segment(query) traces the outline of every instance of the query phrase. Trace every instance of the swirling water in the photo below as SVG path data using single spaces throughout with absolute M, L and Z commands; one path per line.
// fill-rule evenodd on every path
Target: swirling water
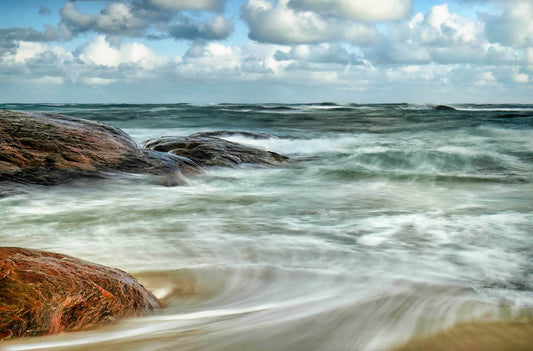
M 273 138 L 259 140 L 236 136 L 229 139 L 292 156 L 293 162 L 282 168 L 208 169 L 205 175 L 188 178 L 188 186 L 163 187 L 140 175 L 78 182 L 64 186 L 23 188 L 22 192 L 0 199 L 0 244 L 56 251 L 129 271 L 163 300 L 166 307 L 156 313 L 92 331 L 21 340 L 0 345 L 5 350 L 390 350 L 412 339 L 454 327 L 496 322 L 503 329 L 514 323 L 524 323 L 526 332 L 503 342 L 510 351 L 520 337 L 532 342 L 533 274 L 533 105 L 458 105 L 456 110 L 437 110 L 421 105 L 340 105 L 327 103 L 300 105 L 156 105 L 0 104 L 3 109 L 55 112 L 105 122 L 125 130 L 140 143 L 148 138 L 224 129 L 269 133 Z

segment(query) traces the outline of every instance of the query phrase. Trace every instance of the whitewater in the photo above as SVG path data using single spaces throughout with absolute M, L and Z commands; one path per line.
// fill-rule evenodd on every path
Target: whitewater
M 510 350 L 527 350 L 522 345 L 533 345 L 533 105 L 453 105 L 454 110 L 437 110 L 431 105 L 395 104 L 374 105 L 321 103 L 313 104 L 147 104 L 0 104 L 0 109 L 54 112 L 106 123 L 124 130 L 139 143 L 161 136 L 185 136 L 196 132 L 224 130 L 266 133 L 271 137 L 259 140 L 239 134 L 227 139 L 287 155 L 292 161 L 279 169 L 247 165 L 237 168 L 207 168 L 204 175 L 186 177 L 187 185 L 170 187 L 155 183 L 150 177 L 124 174 L 106 179 L 79 180 L 62 186 L 19 186 L 15 189 L 0 188 L 0 245 L 26 247 L 58 252 L 130 272 L 161 299 L 165 307 L 155 313 L 94 330 L 0 343 L 0 350 L 358 350 L 364 351 L 399 350 L 408 342 L 412 350 L 438 350 L 453 340 L 459 346 L 489 343 Z

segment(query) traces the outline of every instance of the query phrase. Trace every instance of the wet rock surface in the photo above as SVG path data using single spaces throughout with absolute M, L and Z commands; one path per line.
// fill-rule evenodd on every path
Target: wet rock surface
M 445 110 L 452 111 L 456 110 L 455 108 L 450 106 L 444 105 L 436 105 L 432 107 L 434 108 L 432 109 L 436 110 L 440 110 L 447 111 Z
M 0 111 L 0 181 L 40 184 L 61 184 L 80 177 L 102 177 L 107 172 L 149 173 L 159 175 L 177 174 L 181 171 L 202 172 L 198 167 L 194 167 L 192 163 L 163 154 L 149 153 L 140 150 L 137 144 L 122 130 L 104 124 L 57 114 L 41 113 L 32 114 L 10 111 Z
M 76 258 L 56 253 L 30 249 L 10 247 L 0 247 L 0 340 L 21 337 L 53 334 L 65 331 L 83 330 L 99 325 L 116 322 L 129 317 L 149 312 L 160 307 L 160 303 L 154 295 L 137 282 L 134 277 L 123 271 L 80 260 Z
M 218 137 L 204 136 L 197 135 L 223 135 L 224 131 L 220 134 L 207 133 L 200 133 L 185 137 L 165 137 L 149 140 L 143 146 L 144 149 L 166 152 L 188 158 L 202 166 L 238 167 L 243 164 L 252 164 L 264 166 L 274 167 L 282 165 L 288 161 L 288 157 L 272 152 L 232 142 Z

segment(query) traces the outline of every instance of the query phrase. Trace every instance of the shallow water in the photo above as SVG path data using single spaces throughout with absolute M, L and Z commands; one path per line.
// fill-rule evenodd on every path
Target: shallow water
M 264 132 L 274 137 L 264 140 L 233 137 L 229 139 L 289 155 L 295 161 L 283 168 L 209 169 L 205 175 L 188 179 L 188 186 L 165 188 L 142 176 L 127 176 L 104 180 L 80 181 L 66 186 L 20 188 L 21 193 L 0 199 L 0 244 L 56 251 L 129 271 L 164 301 L 165 308 L 151 315 L 92 331 L 21 340 L 0 345 L 5 350 L 387 350 L 438 332 L 453 336 L 430 338 L 434 349 L 456 334 L 446 334 L 447 327 L 473 330 L 459 346 L 483 333 L 483 323 L 497 323 L 499 329 L 515 330 L 516 322 L 530 332 L 533 304 L 533 105 L 458 105 L 456 111 L 436 111 L 427 106 L 401 104 L 395 105 L 187 105 L 4 105 L 0 108 L 57 112 L 104 122 L 122 128 L 140 142 L 153 137 L 223 129 Z M 509 339 L 501 341 L 510 350 L 515 347 Z

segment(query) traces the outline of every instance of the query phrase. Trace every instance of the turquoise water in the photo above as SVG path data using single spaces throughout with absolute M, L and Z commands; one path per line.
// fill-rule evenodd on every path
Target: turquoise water
M 275 169 L 246 166 L 236 169 L 210 168 L 205 175 L 187 178 L 188 186 L 162 187 L 139 175 L 96 181 L 81 181 L 65 186 L 20 188 L 21 193 L 0 199 L 0 243 L 4 246 L 22 246 L 59 252 L 129 271 L 164 300 L 165 308 L 154 314 L 94 331 L 23 340 L 2 345 L 5 350 L 65 349 L 74 350 L 386 350 L 416 336 L 464 322 L 485 321 L 509 321 L 533 311 L 533 105 L 457 105 L 455 111 L 438 111 L 423 105 L 341 105 L 329 104 L 295 105 L 96 105 L 56 104 L 36 105 L 2 104 L 0 108 L 33 111 L 49 111 L 104 122 L 123 129 L 139 142 L 164 135 L 187 135 L 197 132 L 223 129 L 262 132 L 273 135 L 264 141 L 235 136 L 231 140 L 285 154 L 294 160 L 287 166 Z

